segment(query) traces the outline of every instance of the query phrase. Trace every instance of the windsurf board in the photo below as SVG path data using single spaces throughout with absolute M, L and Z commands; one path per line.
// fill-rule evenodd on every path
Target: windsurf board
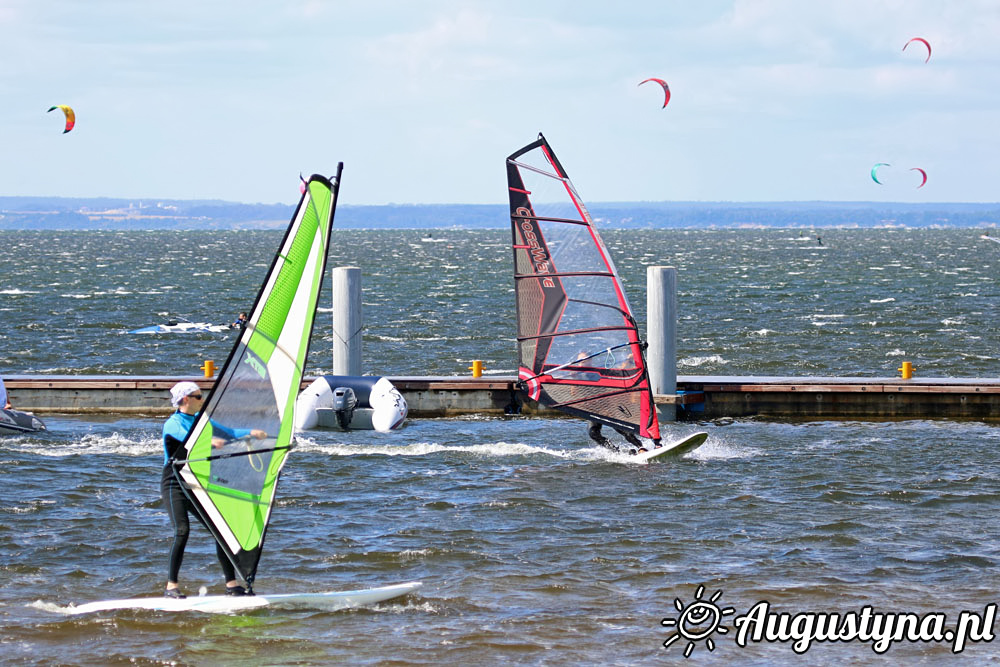
M 178 612 L 185 611 L 196 611 L 208 613 L 231 613 L 269 606 L 282 607 L 295 607 L 333 611 L 369 605 L 404 595 L 414 591 L 422 586 L 422 582 L 409 582 L 401 584 L 361 590 L 313 593 L 276 594 L 239 596 L 220 595 L 202 596 L 191 596 L 181 599 L 163 597 L 126 599 L 99 601 L 59 609 L 64 613 L 74 615 L 128 609 L 137 609 Z
M 679 457 L 696 449 L 704 443 L 708 437 L 708 433 L 704 432 L 697 432 L 670 443 L 664 444 L 660 447 L 644 452 L 640 452 L 630 458 L 642 463 L 654 462 L 666 459 Z
M 146 334 L 169 333 L 210 333 L 227 332 L 232 329 L 227 325 L 218 325 L 201 322 L 172 322 L 164 324 L 153 325 L 133 330 L 127 331 L 128 334 Z

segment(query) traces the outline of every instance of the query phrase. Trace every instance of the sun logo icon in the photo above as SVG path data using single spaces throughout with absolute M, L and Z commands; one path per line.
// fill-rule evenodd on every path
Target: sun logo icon
M 664 648 L 668 648 L 680 639 L 688 640 L 684 652 L 685 658 L 689 657 L 698 641 L 705 640 L 705 644 L 709 651 L 714 651 L 715 643 L 711 636 L 715 633 L 728 634 L 728 628 L 721 625 L 723 617 L 734 614 L 735 610 L 730 607 L 722 609 L 715 603 L 722 595 L 722 590 L 717 590 L 706 602 L 702 599 L 705 589 L 703 585 L 697 588 L 694 601 L 685 606 L 678 597 L 673 604 L 681 615 L 677 618 L 664 618 L 660 624 L 666 627 L 676 627 L 675 631 L 663 644 Z

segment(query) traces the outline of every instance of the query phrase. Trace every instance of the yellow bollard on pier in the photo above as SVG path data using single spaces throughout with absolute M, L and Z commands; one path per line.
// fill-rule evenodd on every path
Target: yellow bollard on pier
M 200 368 L 203 370 L 205 378 L 209 378 L 213 377 L 216 368 L 214 362 L 211 360 L 206 360 Z
M 472 372 L 473 377 L 477 378 L 481 377 L 483 373 L 484 365 L 481 360 L 474 360 L 469 368 Z
M 911 379 L 913 372 L 913 367 L 911 362 L 903 361 L 901 367 L 897 369 L 902 375 L 902 379 Z

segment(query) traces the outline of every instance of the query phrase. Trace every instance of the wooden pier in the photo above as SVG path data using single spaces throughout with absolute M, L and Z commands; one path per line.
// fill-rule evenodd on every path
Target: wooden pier
M 852 419 L 865 420 L 942 419 L 1000 420 L 1000 379 L 912 378 L 876 378 L 677 376 L 677 394 L 656 397 L 657 404 L 674 405 L 678 421 L 756 417 L 783 420 Z M 4 377 L 14 407 L 43 414 L 135 414 L 163 416 L 171 411 L 168 389 L 180 380 L 191 380 L 210 391 L 215 379 L 157 376 L 21 376 Z M 495 415 L 518 413 L 556 416 L 516 391 L 513 376 L 462 377 L 405 377 L 388 377 L 407 400 L 411 418 L 449 417 L 472 414 Z M 303 387 L 314 379 L 306 378 Z

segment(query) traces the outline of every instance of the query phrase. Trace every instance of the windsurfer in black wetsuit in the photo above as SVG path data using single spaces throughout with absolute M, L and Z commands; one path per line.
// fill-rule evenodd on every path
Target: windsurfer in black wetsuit
M 612 450 L 617 452 L 622 451 L 620 447 L 610 442 L 602 433 L 602 424 L 591 420 L 588 432 L 589 437 L 597 443 Z M 629 453 L 634 454 L 647 451 L 646 449 L 634 434 L 626 430 L 613 427 L 632 447 Z
M 204 524 L 203 520 L 185 494 L 174 471 L 173 459 L 194 423 L 196 415 L 202 407 L 204 398 L 200 387 L 192 382 L 180 382 L 171 389 L 171 403 L 177 410 L 163 425 L 164 463 L 161 480 L 162 501 L 170 516 L 174 531 L 173 541 L 169 557 L 168 576 L 164 596 L 172 598 L 185 598 L 178 587 L 178 577 L 190 529 L 189 512 Z M 216 551 L 226 579 L 226 594 L 231 595 L 247 595 L 246 589 L 239 585 L 233 564 L 221 546 L 216 542 Z M 257 430 L 240 432 L 227 429 L 213 422 L 214 431 L 233 438 L 249 435 L 256 438 L 265 437 L 266 433 Z

